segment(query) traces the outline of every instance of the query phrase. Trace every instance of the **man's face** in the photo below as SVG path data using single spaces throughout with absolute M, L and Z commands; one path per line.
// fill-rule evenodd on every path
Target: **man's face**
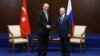
M 47 3 L 43 5 L 43 10 L 48 11 L 49 7 L 49 3 L 48 5 Z
M 60 14 L 61 15 L 65 14 L 65 8 L 60 8 L 60 12 L 59 10 Z

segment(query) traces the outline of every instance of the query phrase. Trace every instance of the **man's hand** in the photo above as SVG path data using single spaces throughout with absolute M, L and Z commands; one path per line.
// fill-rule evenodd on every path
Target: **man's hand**
M 46 28 L 49 29 L 52 27 L 50 25 L 46 25 Z
M 68 34 L 68 37 L 71 37 L 71 34 Z

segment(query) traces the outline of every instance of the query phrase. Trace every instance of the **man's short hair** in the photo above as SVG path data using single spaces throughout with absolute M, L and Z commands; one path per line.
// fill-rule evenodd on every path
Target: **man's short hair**
M 48 5 L 50 4 L 48 3 L 44 3 L 43 5 L 47 4 Z

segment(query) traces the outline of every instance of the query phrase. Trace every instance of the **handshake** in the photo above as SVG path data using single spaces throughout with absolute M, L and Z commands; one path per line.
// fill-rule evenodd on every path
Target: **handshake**
M 50 25 L 46 25 L 47 30 L 48 29 L 51 29 L 51 26 Z

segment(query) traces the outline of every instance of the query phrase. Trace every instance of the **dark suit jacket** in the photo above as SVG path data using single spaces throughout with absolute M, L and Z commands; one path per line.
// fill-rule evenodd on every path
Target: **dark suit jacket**
M 72 29 L 71 24 L 71 20 L 70 19 L 66 14 L 63 19 L 63 22 L 61 23 L 60 17 L 58 17 L 54 26 L 52 27 L 56 27 L 57 26 L 59 30 L 59 34 L 62 35 L 72 34 L 71 33 L 71 27 Z
M 49 31 L 46 27 L 47 24 L 51 25 L 50 24 L 50 17 L 48 13 L 48 22 L 44 13 L 44 11 L 39 11 L 38 14 L 38 33 L 40 33 L 40 34 L 44 32 L 49 32 Z

